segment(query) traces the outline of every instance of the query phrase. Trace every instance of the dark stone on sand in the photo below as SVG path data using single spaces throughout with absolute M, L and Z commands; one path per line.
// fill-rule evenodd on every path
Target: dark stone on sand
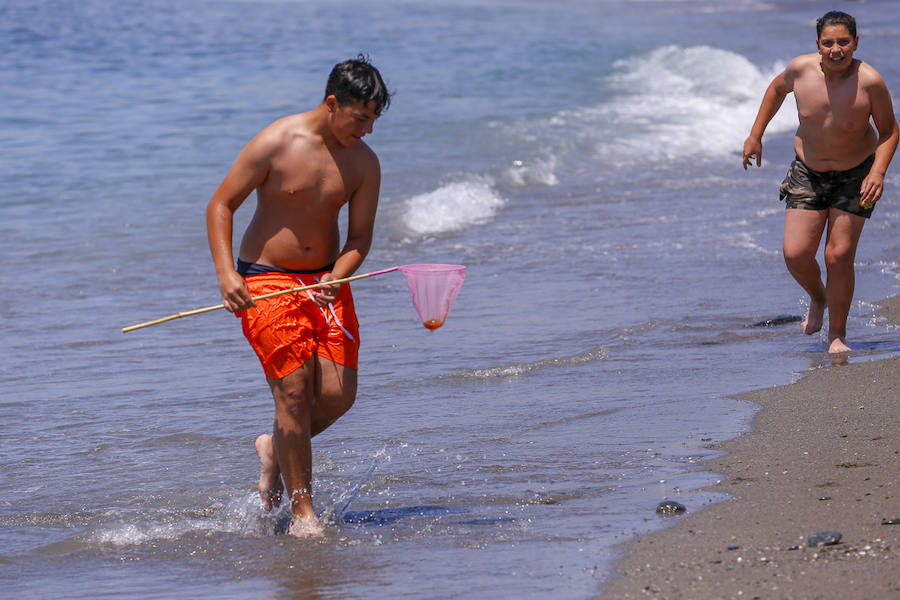
M 881 525 L 896 525 L 900 524 L 900 518 L 889 518 L 891 519 L 886 519 L 882 521 Z
M 836 531 L 824 531 L 820 532 L 815 532 L 808 537 L 807 544 L 808 547 L 816 547 L 836 544 L 840 541 L 842 534 Z
M 752 324 L 750 327 L 772 327 L 797 322 L 801 322 L 803 318 L 801 316 L 793 315 L 778 315 L 778 316 L 762 320 Z
M 665 516 L 672 516 L 684 513 L 687 511 L 685 506 L 677 502 L 668 500 L 659 503 L 656 508 L 656 513 Z
M 731 551 L 738 550 L 740 547 L 737 545 L 729 545 L 728 547 L 727 545 L 727 550 Z
M 789 547 L 786 549 L 789 551 L 794 551 L 799 549 L 801 547 L 798 545 L 793 545 Z

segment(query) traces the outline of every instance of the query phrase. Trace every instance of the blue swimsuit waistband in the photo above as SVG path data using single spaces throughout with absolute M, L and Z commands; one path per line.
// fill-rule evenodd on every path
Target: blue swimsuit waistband
M 238 258 L 237 263 L 237 272 L 243 277 L 268 273 L 312 274 L 319 273 L 332 270 L 334 266 L 334 262 L 319 269 L 307 270 L 291 270 L 269 265 L 247 262 Z

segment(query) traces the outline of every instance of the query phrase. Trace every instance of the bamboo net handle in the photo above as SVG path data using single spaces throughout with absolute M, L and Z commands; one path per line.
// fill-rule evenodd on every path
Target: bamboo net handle
M 401 267 L 397 266 L 381 270 L 352 276 L 348 277 L 279 291 L 251 298 L 254 301 L 286 294 L 299 292 L 315 288 L 324 287 L 339 283 L 344 283 L 360 279 L 374 276 L 398 270 Z M 220 304 L 178 313 L 150 321 L 126 327 L 122 329 L 122 333 L 127 333 L 139 329 L 163 323 L 177 319 L 210 312 L 224 308 L 224 304 Z

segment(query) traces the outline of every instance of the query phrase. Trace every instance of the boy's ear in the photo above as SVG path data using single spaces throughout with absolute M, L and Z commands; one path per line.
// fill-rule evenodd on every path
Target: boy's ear
M 337 99 L 335 95 L 331 94 L 326 97 L 324 101 L 329 111 L 330 112 L 334 112 L 338 104 Z

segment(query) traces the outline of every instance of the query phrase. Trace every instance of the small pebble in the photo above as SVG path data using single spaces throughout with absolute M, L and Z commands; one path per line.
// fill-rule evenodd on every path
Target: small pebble
M 807 546 L 813 547 L 837 544 L 843 535 L 839 532 L 835 531 L 823 531 L 821 532 L 815 532 L 808 537 Z
M 727 545 L 727 550 L 731 551 L 736 550 L 738 550 L 740 547 L 737 545 L 729 545 L 728 547 Z
M 682 504 L 675 501 L 667 500 L 659 503 L 656 508 L 656 513 L 665 516 L 671 516 L 684 513 L 687 511 L 686 507 Z
M 829 496 L 824 496 L 819 498 L 819 501 L 825 501 L 833 499 Z
M 889 518 L 891 519 L 886 519 L 882 521 L 881 525 L 896 525 L 900 524 L 900 518 Z

